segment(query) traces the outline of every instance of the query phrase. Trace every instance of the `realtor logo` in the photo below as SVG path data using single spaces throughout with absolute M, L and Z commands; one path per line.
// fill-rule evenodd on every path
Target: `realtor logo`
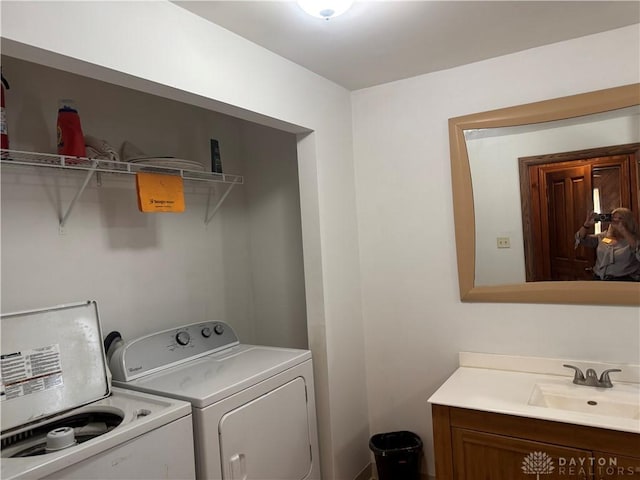
M 540 480 L 540 475 L 551 474 L 555 469 L 552 458 L 547 454 L 543 452 L 532 452 L 524 458 L 522 465 L 522 469 L 525 474 L 536 474 L 536 480 Z

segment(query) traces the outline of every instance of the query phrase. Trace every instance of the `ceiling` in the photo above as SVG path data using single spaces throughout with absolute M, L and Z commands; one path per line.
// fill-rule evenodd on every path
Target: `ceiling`
M 294 1 L 174 1 L 180 6 L 225 28 L 350 90 L 355 90 L 486 59 L 625 26 L 640 22 L 640 1 L 404 1 L 398 0 L 356 1 L 352 8 L 341 16 L 330 20 L 318 19 L 305 14 Z

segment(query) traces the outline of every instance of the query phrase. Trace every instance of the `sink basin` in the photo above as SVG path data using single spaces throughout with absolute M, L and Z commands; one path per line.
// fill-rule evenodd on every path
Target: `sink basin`
M 609 389 L 580 386 L 569 383 L 539 383 L 534 386 L 528 405 L 599 415 L 632 419 L 640 419 L 640 389 L 635 386 L 619 384 Z

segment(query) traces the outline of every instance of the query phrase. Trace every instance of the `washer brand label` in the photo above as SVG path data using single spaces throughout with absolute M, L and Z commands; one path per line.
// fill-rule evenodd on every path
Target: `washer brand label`
M 55 344 L 48 346 L 4 355 L 0 355 L 0 401 L 8 400 L 41 391 L 63 386 L 63 381 L 60 357 L 59 345 Z

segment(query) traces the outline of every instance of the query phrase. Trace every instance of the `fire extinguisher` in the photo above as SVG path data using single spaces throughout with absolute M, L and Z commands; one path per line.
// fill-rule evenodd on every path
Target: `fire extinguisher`
M 0 121 L 0 125 L 1 143 L 0 148 L 5 149 L 9 148 L 8 128 L 5 109 L 5 89 L 9 90 L 9 85 L 7 81 L 4 76 L 0 72 L 1 82 L 1 102 Z

